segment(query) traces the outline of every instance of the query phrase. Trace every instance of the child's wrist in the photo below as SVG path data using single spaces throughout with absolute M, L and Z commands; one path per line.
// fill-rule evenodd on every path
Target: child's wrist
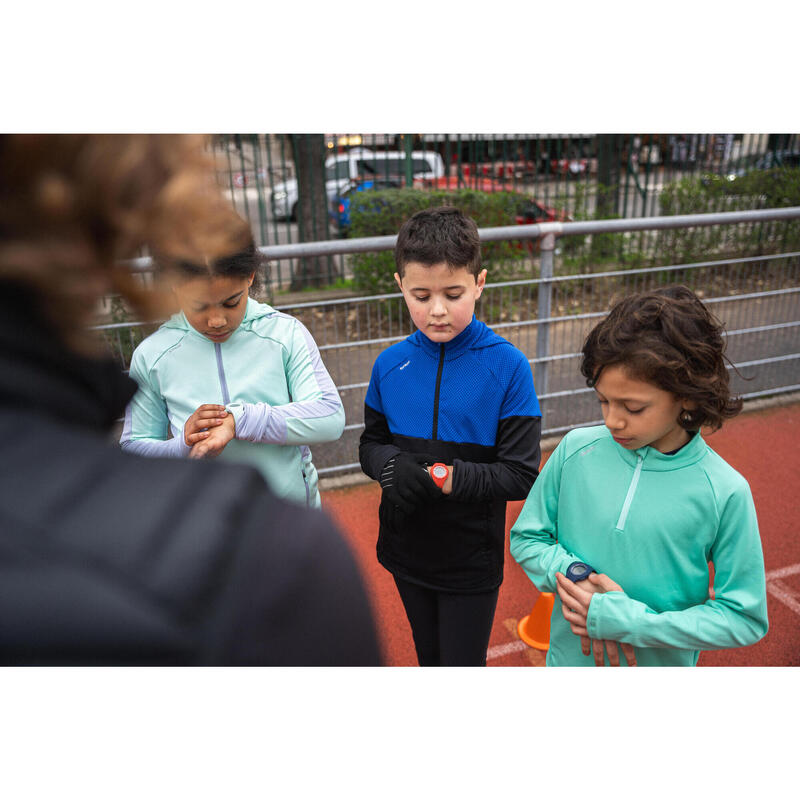
M 441 484 L 440 489 L 443 494 L 451 495 L 452 489 L 454 465 L 445 465 L 448 471 L 448 474 L 444 482 Z M 428 466 L 427 469 L 433 480 L 434 476 L 432 472 L 432 466 Z

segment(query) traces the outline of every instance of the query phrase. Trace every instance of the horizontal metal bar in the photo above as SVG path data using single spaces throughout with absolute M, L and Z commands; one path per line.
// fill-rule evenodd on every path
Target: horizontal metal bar
M 350 390 L 354 389 L 367 388 L 369 384 L 367 381 L 362 383 L 358 383 L 339 386 L 336 387 L 339 392 Z
M 743 400 L 791 392 L 800 390 L 800 384 L 796 384 L 794 385 L 784 386 L 766 390 L 739 395 Z
M 593 392 L 595 390 L 589 386 L 585 388 L 580 388 L 555 392 L 546 393 L 538 396 L 538 400 L 546 400 L 556 398 Z
M 800 256 L 800 252 L 778 254 L 730 259 L 726 259 L 651 267 L 620 270 L 598 273 L 582 273 L 567 275 L 557 275 L 546 279 L 538 278 L 533 278 L 497 283 L 485 283 L 485 289 L 527 285 L 536 285 L 542 283 L 552 283 L 579 280 L 589 280 L 610 277 L 614 277 L 680 270 L 694 269 L 724 265 L 730 265 L 789 258 Z
M 556 428 L 548 428 L 541 431 L 541 435 L 543 436 L 551 434 L 567 432 L 571 430 L 581 428 L 604 424 L 604 420 L 600 419 L 587 422 L 578 423 L 578 424 L 564 426 Z
M 552 222 L 529 225 L 516 225 L 478 229 L 481 241 L 517 240 L 539 238 L 551 233 L 557 236 L 583 235 L 597 233 L 651 230 L 759 222 L 800 218 L 800 207 L 700 214 L 575 222 Z M 391 250 L 395 247 L 397 235 L 379 237 L 267 246 L 258 249 L 270 260 L 277 260 L 308 256 L 318 256 Z
M 529 225 L 504 226 L 478 229 L 481 241 L 497 241 L 541 238 L 551 233 L 558 237 L 599 233 L 625 232 L 759 222 L 800 218 L 800 207 L 699 214 L 572 222 L 552 222 Z M 320 256 L 393 250 L 397 239 L 396 235 L 385 236 L 264 246 L 257 248 L 269 260 L 278 260 L 311 256 Z M 147 256 L 125 262 L 132 271 L 151 271 L 153 267 L 152 259 Z
M 321 351 L 326 350 L 333 350 L 372 345 L 376 344 L 403 341 L 408 335 L 400 335 L 402 336 L 387 337 L 369 340 L 361 340 L 350 342 L 338 343 L 326 345 L 321 345 L 317 348 Z
M 354 462 L 352 463 L 319 469 L 316 473 L 320 476 L 336 472 L 341 472 L 346 470 L 361 469 L 361 466 L 359 462 Z
M 762 365 L 771 363 L 775 363 L 800 358 L 800 353 L 794 353 L 780 356 L 775 356 L 767 358 L 735 363 L 733 366 L 729 365 L 725 365 L 728 369 L 732 369 L 734 365 L 737 369 L 747 367 Z
M 363 296 L 356 296 L 336 299 L 325 301 L 298 303 L 280 306 L 273 306 L 277 310 L 293 309 L 326 306 L 332 306 L 360 302 L 369 302 L 377 300 L 389 300 L 403 297 L 402 293 L 398 293 Z
M 536 357 L 528 359 L 529 364 L 542 363 L 550 363 L 550 362 L 566 360 L 582 356 L 581 351 L 576 353 L 572 353 L 540 357 Z
M 800 352 L 786 355 L 742 362 L 737 362 L 732 365 L 726 365 L 726 369 L 742 368 L 780 362 L 800 358 Z M 540 401 L 569 396 L 589 393 L 593 391 L 591 387 L 572 389 L 538 395 Z M 535 359 L 528 359 L 529 363 L 559 360 L 581 356 L 580 352 L 566 355 Z M 335 387 L 340 391 L 357 388 L 366 388 L 370 384 L 366 383 Z M 358 429 L 364 427 L 363 423 L 345 426 L 344 430 Z
M 800 218 L 800 207 L 711 213 L 707 214 L 681 215 L 558 223 L 552 222 L 526 226 L 516 226 L 521 230 L 530 229 L 530 236 L 552 233 L 558 236 L 650 230 L 659 230 L 690 227 L 703 227 L 717 225 L 759 222 Z M 482 229 L 481 239 L 488 241 L 498 238 L 512 238 L 508 233 L 514 226 L 508 226 L 501 228 Z M 494 231 L 505 232 L 503 236 L 494 236 Z M 513 238 L 523 238 L 518 235 Z
M 773 296 L 792 294 L 800 292 L 800 287 L 795 287 L 791 288 L 775 290 L 771 290 L 760 292 L 732 295 L 722 297 L 703 299 L 703 302 L 707 304 L 728 302 Z
M 145 326 L 148 325 L 158 325 L 167 320 L 157 320 L 148 322 L 138 321 L 117 323 L 113 323 L 91 326 L 89 326 L 88 330 L 105 330 L 126 329 Z
M 732 331 L 723 331 L 723 336 L 732 336 L 750 333 L 764 332 L 769 331 L 787 328 L 800 326 L 800 321 L 792 321 L 794 322 L 779 323 L 755 327 L 751 328 L 739 329 Z

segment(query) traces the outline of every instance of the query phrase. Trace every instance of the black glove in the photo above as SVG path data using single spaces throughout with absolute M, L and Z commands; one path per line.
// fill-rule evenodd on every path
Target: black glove
M 381 472 L 380 483 L 383 491 L 387 498 L 404 513 L 410 514 L 418 505 L 441 496 L 441 492 L 434 482 L 424 465 L 436 463 L 436 459 L 430 455 L 401 452 L 391 458 L 386 464 Z

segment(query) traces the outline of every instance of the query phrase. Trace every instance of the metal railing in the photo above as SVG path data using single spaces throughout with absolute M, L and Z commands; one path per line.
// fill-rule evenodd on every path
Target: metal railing
M 541 252 L 539 276 L 486 285 L 475 314 L 528 355 L 543 414 L 542 435 L 556 435 L 575 427 L 600 422 L 597 406 L 578 369 L 582 342 L 590 327 L 604 314 L 615 299 L 627 293 L 679 282 L 696 290 L 726 325 L 729 357 L 734 364 L 731 386 L 746 399 L 800 390 L 800 243 L 794 250 L 637 268 L 558 275 L 556 257 L 559 242 L 573 236 L 776 223 L 778 239 L 786 238 L 780 228 L 800 219 L 800 207 L 724 213 L 560 223 L 480 229 L 482 242 L 538 238 Z M 311 331 L 344 402 L 347 424 L 339 442 L 314 446 L 314 459 L 322 476 L 358 470 L 357 445 L 363 422 L 363 402 L 373 362 L 381 350 L 413 333 L 414 327 L 399 293 L 277 303 L 276 307 L 300 319 Z M 264 247 L 260 250 L 271 261 L 307 255 L 358 253 L 393 249 L 396 236 Z M 99 326 L 113 341 L 123 363 L 147 328 L 139 322 L 122 322 Z M 134 267 L 144 271 L 151 267 L 147 259 L 139 259 Z

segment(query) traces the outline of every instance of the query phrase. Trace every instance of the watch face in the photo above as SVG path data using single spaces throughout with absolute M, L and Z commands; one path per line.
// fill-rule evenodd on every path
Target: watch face
M 445 467 L 441 466 L 437 466 L 432 469 L 432 474 L 437 478 L 443 478 L 447 476 L 448 471 Z

